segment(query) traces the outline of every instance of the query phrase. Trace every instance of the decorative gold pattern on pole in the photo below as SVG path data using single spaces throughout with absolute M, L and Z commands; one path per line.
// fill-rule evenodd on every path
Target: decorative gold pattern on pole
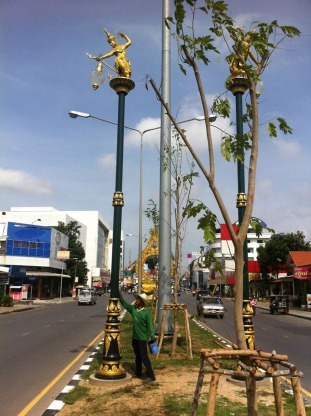
M 115 192 L 113 197 L 113 201 L 112 205 L 115 206 L 122 206 L 123 208 L 124 204 L 124 200 L 123 193 L 121 192 Z
M 110 81 L 110 87 L 114 89 L 117 94 L 121 92 L 125 93 L 127 95 L 129 91 L 131 91 L 135 86 L 135 82 L 131 80 L 132 79 L 119 77 L 120 78 L 115 78 Z
M 247 89 L 249 88 L 250 84 L 249 80 L 247 78 L 240 76 L 242 77 L 231 78 L 230 77 L 226 83 L 226 88 L 230 91 L 231 91 L 233 95 L 236 95 L 236 93 L 240 93 L 244 94 Z
M 246 207 L 247 201 L 247 195 L 244 193 L 240 193 L 237 195 L 237 199 L 236 206 L 237 208 Z
M 243 299 L 243 308 L 242 312 L 243 318 L 243 322 L 245 337 L 246 342 L 247 346 L 248 349 L 253 350 L 255 349 L 255 334 L 254 327 L 252 319 L 254 313 L 252 308 L 250 305 L 249 299 L 245 299 L 244 301 Z

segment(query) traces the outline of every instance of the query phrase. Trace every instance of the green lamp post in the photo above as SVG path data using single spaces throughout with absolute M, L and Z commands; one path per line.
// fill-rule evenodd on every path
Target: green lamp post
M 248 265 L 248 255 L 247 238 L 246 236 L 243 246 L 243 258 L 244 262 L 243 271 L 243 323 L 246 342 L 249 349 L 253 349 L 255 345 L 255 335 L 254 326 L 252 320 L 253 313 L 252 309 L 249 305 L 249 288 Z M 236 101 L 236 130 L 237 136 L 243 136 L 243 111 L 242 98 L 244 93 L 249 87 L 249 82 L 247 78 L 243 77 L 233 77 L 226 85 L 235 97 Z M 240 225 L 244 217 L 247 200 L 247 196 L 245 192 L 245 186 L 244 163 L 238 159 L 237 164 L 238 192 L 236 202 L 236 206 L 238 209 L 238 221 Z
M 115 189 L 112 204 L 114 208 L 113 219 L 112 265 L 111 266 L 111 288 L 110 297 L 107 309 L 107 316 L 103 347 L 103 360 L 101 366 L 95 374 L 95 378 L 107 380 L 116 380 L 126 378 L 126 373 L 121 363 L 121 351 L 120 322 L 119 317 L 121 309 L 119 299 L 120 254 L 122 214 L 122 209 L 124 205 L 124 199 L 122 189 L 123 169 L 124 134 L 125 96 L 135 87 L 135 83 L 130 79 L 131 75 L 131 67 L 126 55 L 126 48 L 131 45 L 131 41 L 127 36 L 122 33 L 117 34 L 127 42 L 122 45 L 118 45 L 116 37 L 111 35 L 105 28 L 108 42 L 111 46 L 112 50 L 106 54 L 98 57 L 87 54 L 89 58 L 94 59 L 99 62 L 96 69 L 91 75 L 90 80 L 95 91 L 104 81 L 102 70 L 103 63 L 113 71 L 118 74 L 118 78 L 112 78 L 109 74 L 110 82 L 110 87 L 115 91 L 118 96 L 117 150 L 116 155 L 116 166 Z M 114 69 L 107 65 L 103 60 L 112 56 L 116 56 Z

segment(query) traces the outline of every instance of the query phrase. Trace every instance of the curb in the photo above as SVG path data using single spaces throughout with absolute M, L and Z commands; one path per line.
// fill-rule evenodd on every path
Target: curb
M 89 357 L 79 369 L 71 380 L 63 389 L 55 399 L 51 403 L 42 416 L 54 416 L 63 408 L 65 404 L 63 401 L 64 397 L 75 388 L 76 385 L 80 382 L 82 374 L 89 369 L 91 363 L 100 349 L 101 345 L 105 342 L 103 338 L 94 349 L 94 350 Z M 126 311 L 125 309 L 119 317 L 120 321 L 124 318 Z
M 64 397 L 75 388 L 76 385 L 80 382 L 82 374 L 89 369 L 90 366 L 100 348 L 103 343 L 102 339 L 94 350 L 89 357 L 80 368 L 71 380 L 63 389 L 42 415 L 43 416 L 53 416 L 59 412 L 63 408 L 65 404 L 63 401 Z

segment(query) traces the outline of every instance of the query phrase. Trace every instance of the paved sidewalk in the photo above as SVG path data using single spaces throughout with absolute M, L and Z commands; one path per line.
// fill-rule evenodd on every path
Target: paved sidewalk
M 71 297 L 63 297 L 60 303 L 60 299 L 58 298 L 51 299 L 45 300 L 36 299 L 32 301 L 22 301 L 18 303 L 13 303 L 15 304 L 11 307 L 0 307 L 0 314 L 7 314 L 15 312 L 20 312 L 35 309 L 39 307 L 41 307 L 47 304 L 56 304 L 76 301 L 76 299 Z
M 311 319 L 311 311 L 303 310 L 302 310 L 298 308 L 289 307 L 289 311 L 288 315 L 289 315 L 305 319 Z M 257 302 L 257 308 L 262 309 L 270 310 L 269 306 L 269 302 Z

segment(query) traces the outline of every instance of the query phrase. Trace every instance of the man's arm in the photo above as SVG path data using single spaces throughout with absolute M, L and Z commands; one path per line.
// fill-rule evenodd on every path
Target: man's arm
M 147 320 L 148 336 L 151 337 L 149 338 L 153 340 L 155 339 L 154 328 L 152 320 L 152 317 L 149 311 L 148 312 L 147 316 Z
M 130 313 L 131 313 L 133 309 L 133 305 L 130 304 L 125 301 L 121 294 L 121 293 L 119 294 L 120 300 L 120 301 L 123 307 Z

